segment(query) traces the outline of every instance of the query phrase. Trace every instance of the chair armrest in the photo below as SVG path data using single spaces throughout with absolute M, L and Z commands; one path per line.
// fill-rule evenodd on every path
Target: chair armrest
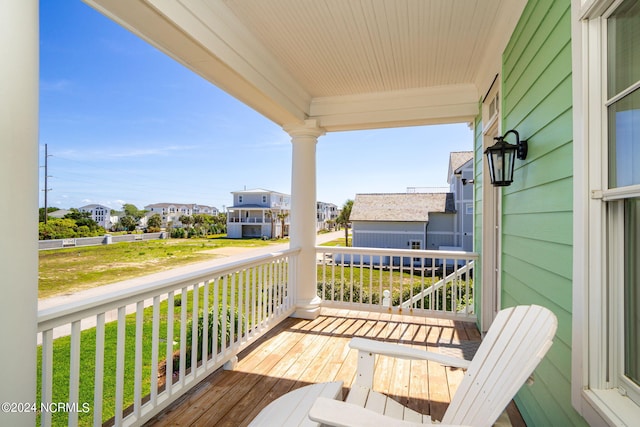
M 467 369 L 471 362 L 465 359 L 434 353 L 396 344 L 361 338 L 353 338 L 348 345 L 352 348 L 375 354 L 384 355 L 398 358 L 414 360 L 427 360 L 436 362 L 446 366 Z
M 356 405 L 343 402 L 341 401 L 320 397 L 316 399 L 309 413 L 309 418 L 313 421 L 332 426 L 341 427 L 375 427 L 382 426 L 405 427 L 424 427 L 426 424 L 400 420 L 374 412 Z M 451 427 L 453 426 L 438 423 L 438 427 Z

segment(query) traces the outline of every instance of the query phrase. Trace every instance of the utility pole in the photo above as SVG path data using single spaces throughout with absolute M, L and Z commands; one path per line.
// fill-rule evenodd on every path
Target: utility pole
M 49 158 L 48 151 L 48 147 L 46 143 L 45 145 L 44 168 L 44 189 L 42 190 L 44 193 L 44 221 L 45 225 L 47 224 L 48 214 L 48 192 L 53 189 L 48 188 L 48 156 Z

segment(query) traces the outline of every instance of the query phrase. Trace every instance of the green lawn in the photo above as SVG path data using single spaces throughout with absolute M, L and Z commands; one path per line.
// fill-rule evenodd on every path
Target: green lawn
M 170 269 L 187 264 L 216 258 L 221 255 L 206 252 L 212 249 L 228 247 L 260 247 L 279 243 L 283 241 L 264 241 L 260 239 L 229 239 L 223 236 L 204 239 L 175 239 L 117 243 L 109 245 L 94 246 L 42 251 L 39 252 L 39 298 L 45 298 L 65 293 L 77 291 Z
M 320 244 L 319 246 L 330 246 L 328 247 L 335 246 L 347 246 L 345 243 L 345 238 L 343 237 L 341 238 L 335 239 L 331 241 Z M 349 238 L 349 245 L 351 245 L 351 240 L 353 239 Z

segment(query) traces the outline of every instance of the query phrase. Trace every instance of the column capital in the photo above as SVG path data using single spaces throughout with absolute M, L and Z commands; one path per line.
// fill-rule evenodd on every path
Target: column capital
M 293 138 L 301 136 L 312 137 L 317 138 L 325 134 L 326 132 L 324 128 L 320 127 L 317 119 L 308 119 L 301 123 L 297 123 L 283 126 L 284 131 L 286 132 Z

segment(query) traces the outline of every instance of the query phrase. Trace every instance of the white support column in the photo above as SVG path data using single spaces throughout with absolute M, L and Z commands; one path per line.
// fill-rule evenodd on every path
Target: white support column
M 319 127 L 316 120 L 306 120 L 303 124 L 287 126 L 283 129 L 292 137 L 292 176 L 290 234 L 290 248 L 301 248 L 296 267 L 295 282 L 296 294 L 296 308 L 295 317 L 310 319 L 316 318 L 320 313 L 321 299 L 317 296 L 316 281 L 316 256 L 315 252 L 316 238 L 316 145 L 318 137 L 325 133 L 324 129 Z
M 38 0 L 9 0 L 0 2 L 0 52 L 2 59 L 0 75 L 0 196 L 4 207 L 0 211 L 0 223 L 3 227 L 0 243 L 0 270 L 2 277 L 0 281 L 0 342 L 2 346 L 0 353 L 0 364 L 2 371 L 0 385 L 0 402 L 36 402 L 36 341 L 37 319 L 38 257 L 37 229 L 38 219 L 38 137 L 39 33 Z M 34 426 L 36 421 L 35 413 L 13 413 L 0 411 L 0 426 Z

